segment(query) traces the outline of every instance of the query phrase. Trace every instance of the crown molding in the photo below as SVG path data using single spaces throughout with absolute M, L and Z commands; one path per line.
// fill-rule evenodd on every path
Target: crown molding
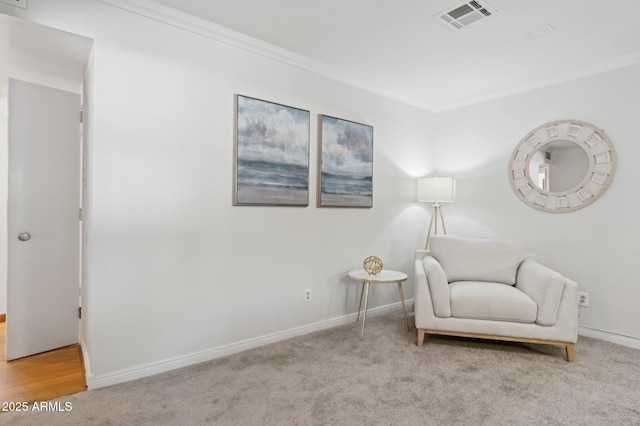
M 429 103 L 397 93 L 378 82 L 347 72 L 280 47 L 246 35 L 184 12 L 160 4 L 152 0 L 98 0 L 130 12 L 189 31 L 196 34 L 302 69 L 387 98 L 434 113 L 448 111 L 526 92 L 556 85 L 640 63 L 640 52 L 590 64 L 544 77 L 534 81 L 524 81 L 440 103 Z
M 557 85 L 626 67 L 640 64 L 640 52 L 636 52 L 627 55 L 593 63 L 557 73 L 538 80 L 518 83 L 460 98 L 439 106 L 432 106 L 432 112 L 443 112 L 514 95 Z
M 399 94 L 385 87 L 381 84 L 358 75 L 351 74 L 283 48 L 216 24 L 209 21 L 155 2 L 151 0 L 98 0 L 100 1 L 130 12 L 189 31 L 196 34 L 287 64 L 291 65 L 370 92 L 422 109 L 433 112 L 434 108 L 417 100 Z

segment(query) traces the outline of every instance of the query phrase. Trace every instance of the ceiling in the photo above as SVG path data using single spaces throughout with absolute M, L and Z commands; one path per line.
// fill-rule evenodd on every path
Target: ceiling
M 168 10 L 176 9 L 182 16 L 186 13 L 279 47 L 330 69 L 334 76 L 339 74 L 386 95 L 429 110 L 441 111 L 553 84 L 640 62 L 640 0 L 486 0 L 497 11 L 493 16 L 456 31 L 435 19 L 434 15 L 460 3 L 456 0 L 332 0 L 314 1 L 280 0 L 145 0 Z M 537 39 L 530 34 L 549 24 L 555 30 Z

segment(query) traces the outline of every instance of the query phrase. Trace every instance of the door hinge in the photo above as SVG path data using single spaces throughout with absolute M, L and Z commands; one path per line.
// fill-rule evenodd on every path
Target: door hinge
M 83 308 L 79 307 L 78 310 L 78 317 L 79 319 L 83 318 L 81 316 L 81 309 Z
M 84 113 L 83 109 L 81 109 L 80 114 L 80 123 L 83 124 L 84 122 Z
M 82 221 L 83 219 L 83 210 L 81 207 L 79 210 L 79 220 Z

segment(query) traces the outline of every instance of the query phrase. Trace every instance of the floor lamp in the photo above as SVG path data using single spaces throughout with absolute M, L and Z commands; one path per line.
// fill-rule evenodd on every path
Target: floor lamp
M 432 229 L 435 221 L 435 230 L 434 234 L 438 234 L 438 224 L 439 218 L 442 223 L 443 232 L 446 236 L 446 230 L 440 203 L 447 203 L 455 201 L 455 195 L 456 183 L 455 178 L 449 177 L 436 177 L 421 178 L 417 181 L 417 202 L 428 202 L 433 203 L 432 208 L 432 212 L 429 224 L 425 248 L 427 250 L 431 234 Z

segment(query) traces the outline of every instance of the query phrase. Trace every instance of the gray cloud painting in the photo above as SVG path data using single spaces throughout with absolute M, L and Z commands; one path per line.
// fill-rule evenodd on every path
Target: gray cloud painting
M 373 128 L 374 127 L 324 115 L 320 115 L 320 154 L 318 206 L 323 207 L 372 207 L 373 145 Z
M 309 193 L 309 139 L 310 115 L 308 111 L 243 96 L 236 95 L 236 167 L 234 201 L 234 205 L 274 205 L 307 206 Z

